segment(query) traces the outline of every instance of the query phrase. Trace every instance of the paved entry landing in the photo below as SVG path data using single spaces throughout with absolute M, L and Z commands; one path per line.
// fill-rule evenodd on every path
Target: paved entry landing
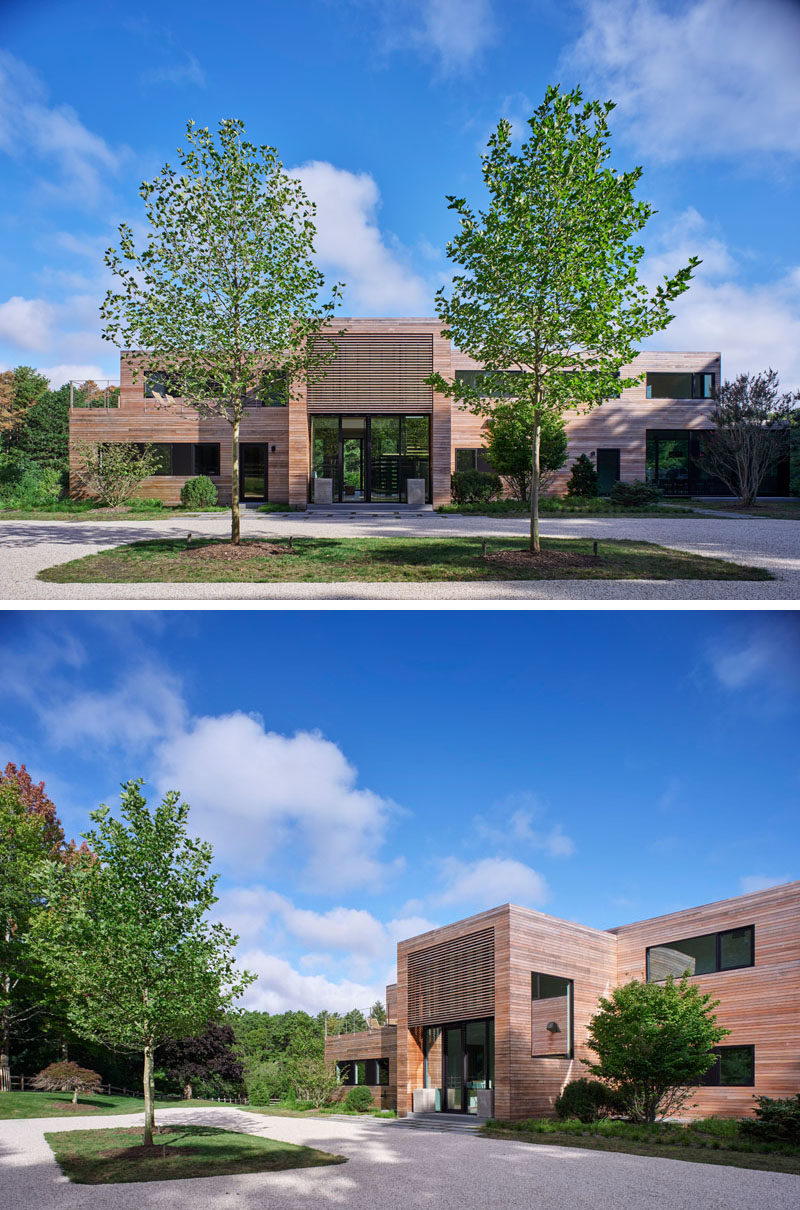
M 395 1128 L 402 1128 L 444 1132 L 475 1133 L 484 1122 L 471 1115 L 452 1113 L 430 1112 L 409 1114 L 404 1118 L 396 1119 Z

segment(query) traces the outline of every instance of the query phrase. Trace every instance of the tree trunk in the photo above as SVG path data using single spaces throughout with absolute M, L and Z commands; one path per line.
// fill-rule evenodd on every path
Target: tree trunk
M 240 513 L 239 490 L 239 438 L 240 422 L 238 418 L 233 420 L 232 444 L 231 509 L 231 544 L 238 545 L 240 541 Z
M 192 1087 L 191 1082 L 187 1081 L 184 1086 L 183 1095 L 184 1099 L 188 1100 L 192 1100 Z
M 143 1145 L 148 1146 L 153 1146 L 153 1133 L 155 1124 L 154 1113 L 154 1051 L 152 1045 L 146 1045 L 144 1051 L 143 1086 L 145 1109 Z
M 10 1015 L 7 1008 L 0 1017 L 0 1092 L 11 1091 L 10 1054 Z M 6 975 L 4 982 L 6 993 L 10 985 L 10 978 Z
M 534 413 L 534 427 L 532 441 L 531 509 L 530 536 L 529 548 L 531 553 L 540 553 L 539 518 L 540 464 L 540 451 L 541 429 L 540 413 L 538 409 Z
M 78 1090 L 77 1088 L 73 1090 L 73 1094 L 72 1103 L 73 1105 L 77 1104 L 78 1098 Z

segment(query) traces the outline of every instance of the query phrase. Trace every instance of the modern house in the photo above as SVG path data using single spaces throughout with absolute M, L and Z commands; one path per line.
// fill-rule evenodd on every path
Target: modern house
M 633 979 L 658 981 L 687 972 L 698 987 L 718 1001 L 717 1020 L 731 1032 L 716 1049 L 717 1059 L 692 1097 L 692 1115 L 744 1115 L 752 1109 L 754 1095 L 789 1096 L 800 1091 L 800 881 L 603 931 L 508 904 L 398 943 L 396 984 L 387 988 L 388 1024 L 379 1029 L 327 1038 L 326 1057 L 337 1062 L 346 1083 L 367 1084 L 378 1104 L 396 1107 L 399 1113 L 434 1111 L 516 1119 L 548 1114 L 565 1084 L 587 1073 L 582 1059 L 595 1059 L 586 1046 L 587 1027 L 601 997 Z
M 451 471 L 485 467 L 483 421 L 425 384 L 424 379 L 435 369 L 445 378 L 479 374 L 481 368 L 443 337 L 440 321 L 429 318 L 354 318 L 337 320 L 337 355 L 323 380 L 299 393 L 265 388 L 263 398 L 248 400 L 242 429 L 239 483 L 234 486 L 243 502 L 275 501 L 299 508 L 314 500 L 349 506 L 406 503 L 410 480 L 424 499 L 435 506 L 449 502 Z M 550 490 L 563 491 L 573 460 L 585 452 L 595 461 L 604 492 L 616 481 L 649 478 L 674 496 L 726 490 L 704 478 L 698 457 L 700 433 L 710 428 L 711 397 L 721 378 L 719 352 L 641 352 L 630 369 L 633 374 L 647 373 L 640 384 L 584 414 L 568 413 L 569 460 Z M 224 503 L 232 498 L 230 428 L 224 420 L 202 419 L 179 399 L 167 407 L 156 398 L 169 390 L 163 373 L 143 356 L 123 352 L 119 395 L 112 407 L 73 407 L 70 416 L 71 469 L 79 468 L 76 444 L 123 440 L 155 444 L 162 460 L 159 473 L 143 485 L 142 494 L 175 504 L 184 480 L 198 473 L 211 476 Z M 140 368 L 135 383 L 131 364 Z

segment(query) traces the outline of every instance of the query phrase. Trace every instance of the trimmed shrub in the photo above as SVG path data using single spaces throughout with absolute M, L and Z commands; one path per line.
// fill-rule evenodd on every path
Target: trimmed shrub
M 40 1072 L 33 1080 L 33 1087 L 46 1091 L 73 1091 L 72 1103 L 76 1105 L 79 1092 L 93 1092 L 99 1090 L 102 1080 L 98 1073 L 90 1069 L 80 1067 L 77 1063 L 69 1061 L 59 1061 L 51 1064 Z
M 577 497 L 597 497 L 599 489 L 599 482 L 597 472 L 593 463 L 587 454 L 582 454 L 573 464 L 566 491 L 568 496 Z
M 766 1141 L 776 1141 L 800 1144 L 800 1093 L 793 1097 L 783 1098 L 756 1097 L 757 1105 L 754 1119 L 743 1119 L 740 1124 L 741 1134 Z
M 353 1087 L 348 1091 L 344 1099 L 344 1106 L 349 1110 L 354 1110 L 358 1112 L 364 1112 L 370 1109 L 374 1104 L 370 1089 L 363 1085 Z
M 567 1084 L 555 1103 L 556 1114 L 561 1119 L 577 1119 L 584 1123 L 589 1123 L 613 1113 L 624 1112 L 624 1104 L 620 1093 L 599 1082 L 585 1078 L 580 1078 Z
M 624 507 L 641 507 L 655 503 L 662 498 L 663 492 L 657 487 L 640 480 L 636 480 L 628 482 L 617 481 L 612 488 L 609 497 L 612 503 Z
M 208 476 L 198 476 L 187 480 L 182 486 L 180 493 L 181 504 L 185 507 L 199 508 L 216 506 L 218 502 L 218 494 L 216 486 Z
M 455 504 L 483 503 L 490 500 L 499 495 L 502 489 L 502 483 L 499 475 L 489 472 L 471 470 L 454 472 L 451 476 L 451 495 Z

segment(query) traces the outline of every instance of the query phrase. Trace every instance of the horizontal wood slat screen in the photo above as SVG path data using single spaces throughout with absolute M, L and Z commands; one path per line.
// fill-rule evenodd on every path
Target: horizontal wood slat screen
M 488 928 L 434 945 L 408 954 L 408 1026 L 451 1022 L 493 1015 L 495 1007 L 494 953 L 494 928 Z
M 324 344 L 333 343 L 337 348 L 337 358 L 327 367 L 325 379 L 308 387 L 308 409 L 313 412 L 336 411 L 358 412 L 383 409 L 430 412 L 433 399 L 432 388 L 424 384 L 423 379 L 433 371 L 433 336 L 429 334 L 401 334 L 376 334 L 350 335 L 329 338 Z

